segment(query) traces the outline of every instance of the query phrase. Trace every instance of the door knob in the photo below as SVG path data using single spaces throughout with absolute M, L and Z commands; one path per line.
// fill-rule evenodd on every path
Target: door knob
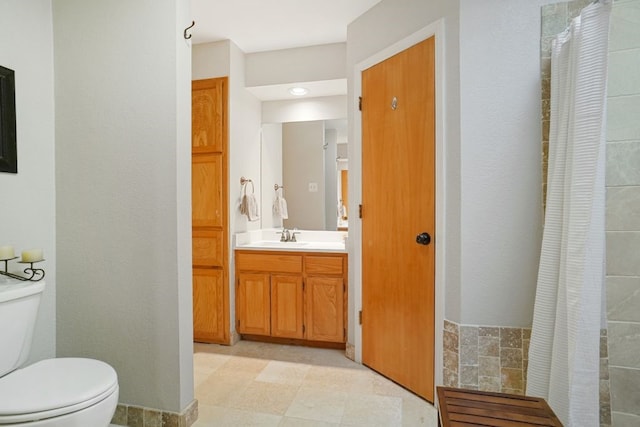
M 423 245 L 429 245 L 431 241 L 431 237 L 428 232 L 424 232 L 418 235 L 417 234 L 416 241 L 417 243 Z

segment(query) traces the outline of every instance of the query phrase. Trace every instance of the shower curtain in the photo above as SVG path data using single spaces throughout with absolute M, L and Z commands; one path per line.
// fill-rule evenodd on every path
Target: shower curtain
M 552 47 L 551 84 L 551 108 L 546 211 L 529 355 L 527 395 L 545 397 L 565 426 L 586 427 L 599 425 L 599 346 L 604 283 L 605 232 L 604 222 L 605 200 L 604 172 L 605 162 L 605 115 L 608 35 L 611 1 L 602 1 L 586 7 L 565 32 L 555 37 Z

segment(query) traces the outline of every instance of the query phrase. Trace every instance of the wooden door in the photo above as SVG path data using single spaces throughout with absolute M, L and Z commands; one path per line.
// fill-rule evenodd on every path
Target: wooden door
M 435 206 L 435 46 L 432 37 L 362 72 L 362 262 L 363 266 L 362 301 L 362 317 L 363 363 L 430 401 L 434 402 L 434 350 Z M 424 232 L 430 233 L 431 244 L 417 244 L 417 236 Z
M 192 81 L 192 223 L 194 340 L 198 341 L 230 344 L 228 270 L 228 197 L 227 158 L 227 78 Z
M 238 288 L 236 294 L 236 305 L 237 331 L 243 334 L 264 335 L 270 335 L 271 331 L 270 322 L 270 275 L 267 273 L 240 273 L 238 279 Z
M 308 340 L 324 341 L 331 342 L 345 342 L 344 305 L 344 282 L 342 277 L 317 277 L 313 276 L 306 279 L 306 322 L 307 328 L 306 332 Z
M 275 337 L 291 338 L 304 339 L 303 322 L 303 291 L 302 276 L 290 275 L 271 275 L 271 335 Z
M 346 209 L 348 209 L 348 170 L 342 170 L 340 171 L 341 177 L 341 196 L 342 204 L 345 208 L 345 214 L 348 218 L 348 212 Z

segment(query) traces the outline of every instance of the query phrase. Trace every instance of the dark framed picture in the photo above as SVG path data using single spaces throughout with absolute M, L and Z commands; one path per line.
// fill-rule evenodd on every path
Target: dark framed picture
M 15 79 L 13 70 L 0 66 L 0 172 L 17 173 L 16 124 L 15 87 Z

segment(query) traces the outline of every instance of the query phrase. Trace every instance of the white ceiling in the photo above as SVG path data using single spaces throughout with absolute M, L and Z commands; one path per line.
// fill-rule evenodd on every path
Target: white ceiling
M 300 99 L 301 97 L 289 93 L 290 88 L 296 86 L 301 86 L 309 90 L 308 97 L 319 97 L 341 95 L 347 95 L 347 78 L 341 79 L 319 81 L 305 82 L 299 85 L 291 83 L 265 86 L 247 87 L 247 89 L 257 98 L 263 101 L 268 101 L 292 99 Z
M 230 39 L 245 53 L 273 50 L 341 42 L 346 42 L 347 25 L 381 0 L 191 0 L 191 8 L 193 19 L 197 24 L 190 30 L 193 43 L 202 43 Z

